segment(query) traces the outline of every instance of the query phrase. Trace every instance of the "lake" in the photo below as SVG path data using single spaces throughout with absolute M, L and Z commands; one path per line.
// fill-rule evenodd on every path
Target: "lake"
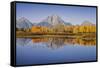
M 87 40 L 89 41 L 82 39 L 78 39 L 62 38 L 54 38 L 50 37 L 52 38 L 17 38 L 16 41 L 16 65 L 24 65 L 39 64 L 57 63 L 69 62 L 73 62 L 88 61 L 95 61 L 96 59 L 96 40 Z

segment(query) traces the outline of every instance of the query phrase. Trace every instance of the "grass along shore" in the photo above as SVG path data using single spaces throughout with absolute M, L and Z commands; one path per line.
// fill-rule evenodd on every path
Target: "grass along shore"
M 96 40 L 96 36 L 95 35 L 97 34 L 93 33 L 83 33 L 75 34 L 71 34 L 57 33 L 43 33 L 45 34 L 39 33 L 28 33 L 24 32 L 26 33 L 16 33 L 16 38 L 52 38 L 50 37 L 57 38 L 80 38 L 84 40 Z

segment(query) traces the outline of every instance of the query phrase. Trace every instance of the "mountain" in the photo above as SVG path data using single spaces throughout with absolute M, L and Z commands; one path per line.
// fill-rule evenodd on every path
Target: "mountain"
M 36 25 L 38 26 L 50 26 L 52 25 L 47 22 L 41 22 Z
M 64 22 L 65 25 L 71 26 L 72 24 L 68 22 Z
M 33 25 L 29 20 L 23 17 L 21 18 L 18 20 L 17 19 L 16 26 L 18 28 L 22 28 L 26 29 L 27 28 L 31 28 Z
M 35 26 L 48 26 L 48 27 L 60 25 L 72 25 L 72 24 L 64 21 L 57 15 L 53 15 L 49 16 L 42 21 L 37 24 L 38 23 L 34 23 Z M 29 20 L 24 17 L 20 18 L 18 21 L 17 19 L 16 26 L 18 28 L 25 28 L 23 29 L 31 28 L 33 25 Z
M 43 26 L 55 26 L 59 24 L 64 25 L 72 25 L 69 23 L 67 23 L 62 20 L 58 15 L 52 15 L 50 16 L 49 16 L 38 24 L 36 25 Z
M 88 21 L 84 21 L 81 25 L 83 26 L 88 25 L 90 26 L 93 25 L 91 26 L 96 25 Z

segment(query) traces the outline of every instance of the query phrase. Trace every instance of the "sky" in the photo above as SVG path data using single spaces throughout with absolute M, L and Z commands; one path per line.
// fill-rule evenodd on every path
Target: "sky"
M 85 21 L 88 21 L 93 23 L 96 24 L 96 8 L 94 7 L 84 7 L 80 6 L 82 7 L 78 6 L 69 6 L 55 5 L 40 4 L 25 3 L 16 3 L 16 16 L 17 20 L 21 18 L 21 17 L 25 17 L 26 18 L 33 23 L 38 23 L 42 21 L 47 18 L 47 17 L 55 14 L 61 17 L 61 19 L 62 19 L 66 22 L 70 22 L 72 24 L 76 24 L 74 25 L 79 24 L 80 24 Z

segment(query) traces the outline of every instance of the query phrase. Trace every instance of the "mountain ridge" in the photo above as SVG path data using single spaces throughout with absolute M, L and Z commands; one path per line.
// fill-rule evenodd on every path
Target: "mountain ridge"
M 94 24 L 89 21 L 85 21 L 80 25 L 84 26 L 89 25 L 91 26 L 92 24 L 92 26 L 96 24 Z
M 29 20 L 24 17 L 23 17 L 19 19 L 18 19 L 16 23 L 16 27 L 19 28 L 25 28 L 23 29 L 31 28 L 33 25 Z
M 19 28 L 24 28 L 25 29 L 30 28 L 34 25 L 35 26 L 42 26 L 51 27 L 55 27 L 57 25 L 65 25 L 66 27 L 66 25 L 70 26 L 73 25 L 69 22 L 65 22 L 63 19 L 62 20 L 60 16 L 56 15 L 53 15 L 49 16 L 43 20 L 41 22 L 37 23 L 34 24 L 27 19 L 28 18 L 22 17 L 16 21 L 16 27 Z M 96 25 L 88 21 L 84 21 L 81 25 L 83 26 L 88 25 Z
M 67 23 L 63 20 L 57 15 L 53 15 L 49 16 L 42 21 L 38 24 L 38 25 L 42 26 L 40 25 L 45 26 L 54 26 L 58 24 L 67 25 L 73 25 L 71 23 Z M 42 23 L 42 24 L 41 25 L 41 23 Z

